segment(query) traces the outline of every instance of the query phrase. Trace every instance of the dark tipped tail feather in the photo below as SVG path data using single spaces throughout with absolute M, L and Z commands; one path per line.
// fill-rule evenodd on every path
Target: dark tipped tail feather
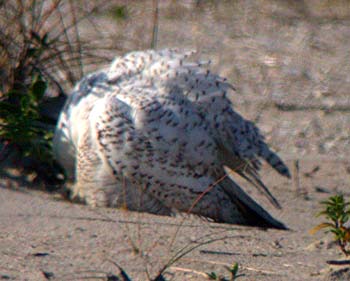
M 281 222 L 272 217 L 270 214 L 259 205 L 250 197 L 233 181 L 227 176 L 220 184 L 225 192 L 232 200 L 239 210 L 244 220 L 244 222 L 240 224 L 265 228 L 273 228 L 283 230 L 288 230 L 288 228 Z
M 281 209 L 281 206 L 276 198 L 272 194 L 267 187 L 260 178 L 257 170 L 260 168 L 260 163 L 258 160 L 249 162 L 246 161 L 237 157 L 233 157 L 228 153 L 221 156 L 222 160 L 225 165 L 224 168 L 229 175 L 231 173 L 226 170 L 227 169 L 238 174 L 246 180 L 251 184 L 262 194 L 270 201 L 270 203 L 278 209 Z
M 282 208 L 278 201 L 272 194 L 267 187 L 260 179 L 258 175 L 253 171 L 244 171 L 238 170 L 234 172 L 236 172 L 242 177 L 254 186 L 261 194 L 265 195 L 272 205 L 278 209 L 282 209 Z
M 261 147 L 261 148 L 258 154 L 262 158 L 281 175 L 287 177 L 287 178 L 291 178 L 290 172 L 288 168 L 283 162 L 279 156 L 274 152 L 265 144 Z

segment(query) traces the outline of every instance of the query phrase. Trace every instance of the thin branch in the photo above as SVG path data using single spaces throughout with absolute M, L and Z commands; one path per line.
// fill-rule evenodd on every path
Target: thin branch
M 192 247 L 190 243 L 181 249 L 172 257 L 169 260 L 163 267 L 159 272 L 157 276 L 158 276 L 162 275 L 167 268 L 168 268 L 183 257 L 189 253 L 202 246 L 213 243 L 213 242 L 225 240 L 229 238 L 233 238 L 237 236 L 224 236 L 222 237 L 216 238 L 201 242 L 193 246 Z
M 70 43 L 70 39 L 68 34 L 68 30 L 66 27 L 62 11 L 59 8 L 57 9 L 60 20 L 61 25 L 63 28 L 63 34 L 66 40 L 68 48 L 68 49 L 69 52 L 66 53 L 70 54 L 74 53 L 74 50 L 71 44 Z M 74 74 L 68 67 L 67 70 L 68 77 L 67 77 L 73 85 L 75 83 L 77 79 L 76 79 Z M 61 64 L 65 64 L 65 58 L 64 58 L 61 56 L 59 56 Z
M 50 44 L 53 43 L 59 39 L 65 33 L 72 28 L 74 28 L 74 24 L 73 23 L 71 23 L 67 25 L 64 25 L 64 27 L 57 36 L 51 39 Z M 85 13 L 84 14 L 84 15 L 76 19 L 76 23 L 75 24 L 79 24 L 84 20 L 88 19 L 93 13 L 97 11 L 98 7 L 96 6 L 94 6 L 91 10 Z M 53 26 L 61 27 L 63 25 L 60 25 L 56 23 L 57 24 L 53 24 Z M 109 2 L 105 1 L 102 5 L 104 5 Z M 61 12 L 58 13 L 62 16 Z M 61 22 L 61 20 L 58 21 Z
M 151 49 L 156 49 L 157 47 L 158 28 L 159 20 L 159 5 L 158 0 L 153 0 L 153 10 L 154 8 L 153 23 L 152 38 L 151 45 Z
M 337 102 L 333 104 L 329 104 L 309 101 L 310 102 L 297 103 L 289 102 L 291 103 L 282 102 L 284 103 L 278 102 L 274 102 L 274 106 L 278 109 L 282 111 L 302 111 L 317 110 L 321 110 L 329 112 L 339 111 L 348 112 L 350 111 L 350 104 L 348 100 L 340 101 L 338 100 Z
M 192 204 L 188 211 L 187 210 L 187 214 L 189 214 L 191 213 L 193 209 L 203 197 L 206 194 L 213 188 L 228 176 L 226 173 L 225 175 L 220 178 L 216 181 L 207 187 L 196 199 Z M 177 229 L 173 238 L 170 244 L 170 248 L 171 248 L 175 241 L 178 233 L 181 227 L 185 220 L 185 217 Z
M 77 47 L 76 51 L 79 57 L 77 60 L 79 64 L 79 76 L 82 77 L 84 76 L 83 67 L 82 52 L 82 48 L 81 41 L 78 28 L 78 24 L 77 20 L 76 13 L 72 0 L 70 0 L 69 3 L 72 16 L 72 22 L 74 26 L 75 39 L 74 43 L 78 46 Z M 72 46 L 74 45 L 72 44 L 71 44 Z
M 43 23 L 47 22 L 48 18 L 51 17 L 52 14 L 56 12 L 57 12 L 57 10 L 59 6 L 60 5 L 62 0 L 55 0 L 57 1 L 53 2 L 52 7 L 51 7 L 46 11 L 42 17 L 41 23 Z M 42 2 L 44 2 L 43 0 Z M 49 30 L 51 30 L 50 28 Z

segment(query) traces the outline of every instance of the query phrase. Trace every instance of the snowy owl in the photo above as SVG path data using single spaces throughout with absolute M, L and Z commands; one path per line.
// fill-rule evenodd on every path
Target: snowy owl
M 242 190 L 240 186 L 228 175 L 228 169 L 233 170 L 263 192 L 275 206 L 279 206 L 277 201 L 270 193 L 258 175 L 262 158 L 283 176 L 290 177 L 289 170 L 279 157 L 268 147 L 256 126 L 235 112 L 228 97 L 235 88 L 225 79 L 209 71 L 206 63 L 191 60 L 192 51 L 187 52 L 167 49 L 158 51 L 136 51 L 117 58 L 106 68 L 88 75 L 78 83 L 69 97 L 61 113 L 54 138 L 55 155 L 73 182 L 71 189 L 73 196 L 92 206 L 118 207 L 164 215 L 171 215 L 176 211 L 192 213 L 219 222 L 284 229 L 285 225 L 275 219 Z

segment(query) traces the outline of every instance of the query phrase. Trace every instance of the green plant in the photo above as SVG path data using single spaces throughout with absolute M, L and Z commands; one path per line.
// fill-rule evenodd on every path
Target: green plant
M 63 174 L 53 159 L 52 150 L 52 140 L 54 128 L 66 93 L 85 75 L 85 68 L 92 64 L 97 65 L 111 59 L 103 51 L 110 48 L 101 40 L 90 40 L 81 38 L 80 29 L 83 22 L 85 27 L 90 25 L 92 31 L 97 29 L 91 16 L 102 11 L 108 1 L 103 1 L 93 4 L 82 1 L 71 1 L 55 0 L 51 1 L 37 0 L 30 0 L 26 1 L 9 1 L 1 2 L 0 9 L 0 165 L 14 150 L 17 154 L 16 159 L 16 166 L 23 167 L 35 172 L 42 179 L 55 182 L 56 175 Z M 55 107 L 52 113 L 48 108 L 48 104 Z M 101 34 L 98 30 L 95 34 Z
M 128 11 L 127 6 L 123 5 L 116 5 L 110 8 L 110 14 L 112 18 L 118 21 L 120 20 L 124 20 L 128 18 Z
M 23 93 L 18 90 L 11 90 L 4 95 L 5 99 L 4 101 L 0 103 L 0 117 L 1 121 L 0 128 L 0 140 L 4 141 L 9 144 L 16 146 L 24 157 L 33 156 L 41 161 L 46 161 L 51 160 L 50 147 L 50 141 L 52 138 L 52 132 L 47 129 L 41 116 L 39 110 L 39 105 L 42 100 L 46 90 L 47 84 L 40 75 L 36 75 L 29 86 L 27 92 Z
M 244 276 L 244 274 L 238 274 L 239 267 L 238 263 L 235 263 L 230 267 L 225 266 L 225 267 L 230 273 L 230 277 L 228 280 L 226 277 L 218 275 L 215 272 L 207 273 L 209 279 L 211 280 L 228 281 L 232 281 L 236 280 L 240 277 Z
M 336 195 L 331 197 L 325 201 L 320 203 L 326 208 L 317 215 L 320 216 L 324 216 L 328 221 L 320 224 L 313 228 L 309 233 L 313 234 L 323 229 L 334 234 L 334 239 L 337 243 L 343 253 L 347 256 L 350 254 L 349 244 L 350 242 L 350 228 L 344 225 L 349 221 L 350 209 L 349 207 L 350 203 L 346 202 L 343 195 Z
M 31 84 L 22 90 L 18 89 L 11 90 L 4 94 L 3 99 L 0 103 L 0 143 L 3 143 L 6 151 L 16 151 L 20 159 L 18 164 L 28 172 L 36 172 L 37 176 L 45 182 L 56 185 L 62 182 L 62 178 L 60 176 L 63 172 L 54 159 L 52 151 L 52 142 L 54 126 L 40 112 L 40 105 L 42 104 L 47 87 L 47 82 L 38 74 L 32 78 Z M 3 155 L 0 155 L 0 159 L 3 160 Z

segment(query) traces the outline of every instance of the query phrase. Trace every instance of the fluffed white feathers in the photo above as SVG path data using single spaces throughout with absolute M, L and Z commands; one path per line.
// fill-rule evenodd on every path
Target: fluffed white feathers
M 77 85 L 62 111 L 54 139 L 56 156 L 74 182 L 73 193 L 91 205 L 100 206 L 124 206 L 130 209 L 145 211 L 161 214 L 170 214 L 173 209 L 190 212 L 222 222 L 245 224 L 270 227 L 284 228 L 284 225 L 274 219 L 248 196 L 243 191 L 225 172 L 225 166 L 231 168 L 263 192 L 275 206 L 279 206 L 277 201 L 270 193 L 259 177 L 260 159 L 264 159 L 280 174 L 290 177 L 288 169 L 274 152 L 268 147 L 256 126 L 235 112 L 228 97 L 233 88 L 224 78 L 212 73 L 205 66 L 209 63 L 203 62 L 191 62 L 188 58 L 194 53 L 167 49 L 159 51 L 132 52 L 114 60 L 109 68 L 103 69 L 87 76 Z

